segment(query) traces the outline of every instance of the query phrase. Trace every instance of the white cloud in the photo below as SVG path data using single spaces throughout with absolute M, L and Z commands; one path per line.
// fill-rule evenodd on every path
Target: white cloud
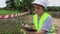
M 60 0 L 48 0 L 49 2 L 48 6 L 60 6 Z
M 48 0 L 49 3 L 48 6 L 60 6 L 60 0 Z M 5 2 L 7 1 L 5 0 L 0 0 L 0 6 L 1 8 L 6 6 Z
M 0 0 L 0 7 L 2 8 L 6 6 L 5 1 L 7 0 Z

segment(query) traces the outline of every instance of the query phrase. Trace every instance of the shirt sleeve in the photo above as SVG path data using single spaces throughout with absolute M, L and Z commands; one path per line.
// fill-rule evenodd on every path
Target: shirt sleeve
M 52 20 L 50 15 L 44 22 L 43 26 L 42 26 L 41 30 L 45 30 L 48 31 L 51 29 L 52 25 Z

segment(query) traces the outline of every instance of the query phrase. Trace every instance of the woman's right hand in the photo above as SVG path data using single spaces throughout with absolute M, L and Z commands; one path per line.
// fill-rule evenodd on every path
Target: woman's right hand
M 29 28 L 30 26 L 27 24 L 24 25 L 25 28 Z

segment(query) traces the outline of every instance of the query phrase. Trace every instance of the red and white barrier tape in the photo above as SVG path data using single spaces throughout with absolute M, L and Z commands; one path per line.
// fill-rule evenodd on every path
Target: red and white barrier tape
M 9 18 L 13 17 L 20 16 L 20 14 L 13 14 L 9 15 L 4 15 L 0 16 L 0 19 Z

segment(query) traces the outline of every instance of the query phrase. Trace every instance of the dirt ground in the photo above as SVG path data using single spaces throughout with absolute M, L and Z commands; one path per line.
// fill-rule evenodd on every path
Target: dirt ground
M 52 20 L 56 28 L 55 34 L 60 34 L 60 19 L 56 18 L 52 18 Z

